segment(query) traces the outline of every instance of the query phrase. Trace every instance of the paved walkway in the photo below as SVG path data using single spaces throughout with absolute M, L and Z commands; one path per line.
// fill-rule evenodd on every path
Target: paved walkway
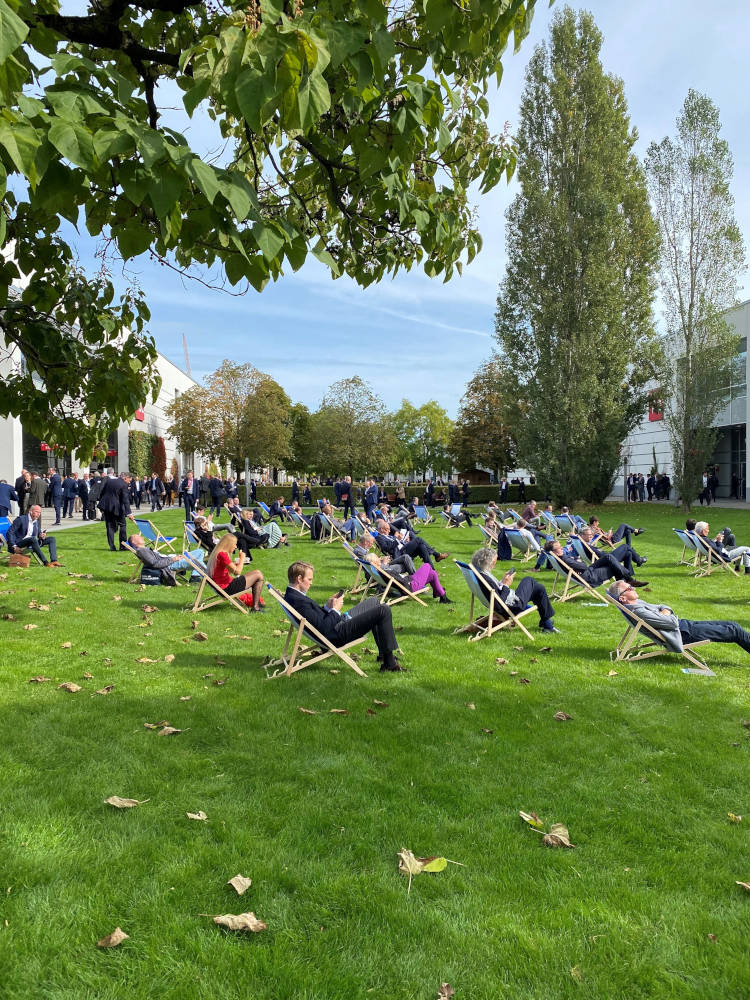
M 47 531 L 57 533 L 66 529 L 97 524 L 104 529 L 104 524 L 102 520 L 93 521 L 83 520 L 80 513 L 74 514 L 73 518 L 66 518 L 58 525 L 54 525 L 54 509 L 44 507 L 41 512 L 42 528 Z M 159 510 L 151 513 L 150 508 L 142 506 L 140 510 L 134 509 L 133 512 L 136 517 L 141 516 L 151 519 L 159 514 Z M 166 507 L 162 510 L 179 510 L 184 512 L 184 508 L 174 505 L 170 507 Z

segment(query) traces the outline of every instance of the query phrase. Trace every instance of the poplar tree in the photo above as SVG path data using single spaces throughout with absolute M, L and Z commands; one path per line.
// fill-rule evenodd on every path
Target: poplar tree
M 650 193 L 662 235 L 661 279 L 666 327 L 666 354 L 670 362 L 665 368 L 663 379 L 664 416 L 670 437 L 674 484 L 687 510 L 700 491 L 702 474 L 711 458 L 719 432 L 712 425 L 726 404 L 726 394 L 736 367 L 738 339 L 721 314 L 734 304 L 739 275 L 744 268 L 744 245 L 733 211 L 734 200 L 729 189 L 734 165 L 727 142 L 720 137 L 719 110 L 710 98 L 691 89 L 678 116 L 676 137 L 649 145 L 646 167 Z
M 496 315 L 496 337 L 515 383 L 512 391 L 526 415 L 517 428 L 518 462 L 536 474 L 553 499 L 561 502 L 600 501 L 610 492 L 619 462 L 620 444 L 647 408 L 647 384 L 656 370 L 658 343 L 652 321 L 655 266 L 658 254 L 658 233 L 649 208 L 645 179 L 633 149 L 637 136 L 630 123 L 621 80 L 604 72 L 600 59 L 602 36 L 589 13 L 564 9 L 553 20 L 549 43 L 538 46 L 530 60 L 520 110 L 518 173 L 520 192 L 506 213 L 508 264 L 499 292 Z

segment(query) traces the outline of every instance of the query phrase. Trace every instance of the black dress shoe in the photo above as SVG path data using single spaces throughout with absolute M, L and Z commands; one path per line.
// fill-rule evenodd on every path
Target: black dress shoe
M 443 594 L 439 599 L 439 603 L 444 604 L 453 604 L 454 602 L 448 598 L 446 594 Z
M 391 666 L 382 665 L 380 668 L 380 672 L 408 672 L 406 668 L 396 663 L 395 665 Z

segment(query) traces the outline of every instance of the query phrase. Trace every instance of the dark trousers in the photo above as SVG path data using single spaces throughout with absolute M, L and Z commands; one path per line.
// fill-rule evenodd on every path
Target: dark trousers
M 247 582 L 244 575 L 239 575 L 233 579 L 229 585 L 224 590 L 225 594 L 232 595 L 243 592 L 247 589 Z
M 18 548 L 30 548 L 41 560 L 45 565 L 48 561 L 42 550 L 42 547 L 48 547 L 51 561 L 57 561 L 56 540 L 54 536 L 49 536 L 43 539 L 33 538 L 25 542 L 18 543 Z
M 434 552 L 422 538 L 413 538 L 404 544 L 400 552 L 404 552 L 413 558 L 417 556 L 430 565 L 434 565 L 432 561 L 432 556 Z M 398 553 L 394 553 L 394 558 L 398 558 Z
M 633 565 L 641 566 L 643 562 L 643 558 L 628 544 L 623 543 L 611 553 L 614 558 L 623 565 L 629 576 L 634 576 Z
M 74 506 L 75 498 L 71 497 L 66 497 L 63 499 L 62 516 L 63 518 L 68 517 L 72 518 L 74 510 Z
M 108 545 L 110 550 L 115 551 L 116 549 L 114 542 L 115 534 L 119 528 L 119 538 L 120 546 L 127 541 L 126 514 L 119 515 L 103 511 L 103 517 L 106 525 L 106 529 Z
M 613 544 L 617 544 L 619 542 L 624 540 L 629 546 L 631 542 L 631 535 L 635 530 L 635 528 L 625 523 L 621 523 L 616 530 L 612 533 L 611 540 Z
M 184 494 L 183 498 L 185 510 L 185 520 L 193 520 L 193 512 L 194 500 L 192 495 Z
M 88 520 L 97 520 L 97 510 L 96 505 L 97 501 L 89 501 L 87 506 L 88 510 Z
M 150 491 L 151 506 L 152 512 L 155 510 L 161 510 L 162 508 L 160 497 L 160 493 L 157 491 Z
M 521 609 L 532 602 L 538 609 L 541 623 L 553 618 L 555 613 L 548 596 L 546 589 L 542 583 L 532 577 L 524 577 L 515 589 L 516 597 Z
M 628 579 L 633 575 L 626 571 L 624 566 L 610 553 L 603 553 L 582 575 L 583 579 L 593 587 L 597 587 L 611 578 L 617 580 Z
M 222 509 L 222 503 L 220 499 L 212 496 L 211 499 L 211 512 L 218 518 L 220 517 Z
M 341 618 L 336 627 L 336 644 L 342 646 L 355 639 L 362 637 L 371 631 L 379 652 L 383 656 L 393 652 L 398 646 L 393 628 L 391 608 L 387 605 L 380 605 L 378 598 L 370 598 L 361 602 L 350 610 L 348 618 Z
M 738 623 L 731 621 L 710 620 L 706 621 L 696 621 L 679 619 L 679 626 L 684 644 L 707 639 L 713 642 L 722 643 L 736 643 L 746 652 L 750 653 L 750 634 L 741 627 Z
M 349 511 L 351 516 L 355 516 L 355 510 L 351 494 L 342 500 L 343 506 L 343 510 L 342 517 L 345 521 L 347 518 L 347 511 Z
M 55 511 L 55 523 L 59 523 L 61 519 L 61 513 L 62 497 L 53 495 L 52 500 L 52 505 Z

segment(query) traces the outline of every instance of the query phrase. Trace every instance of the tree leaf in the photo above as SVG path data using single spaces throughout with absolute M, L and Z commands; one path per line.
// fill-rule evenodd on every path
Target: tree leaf
M 249 912 L 237 915 L 231 914 L 218 915 L 213 917 L 214 923 L 227 928 L 233 931 L 241 931 L 260 932 L 267 929 L 267 924 L 258 920 L 253 912 Z
M 110 684 L 96 691 L 96 695 L 107 695 L 113 690 L 115 686 L 114 684 Z
M 559 711 L 554 714 L 553 719 L 560 722 L 572 720 L 572 716 L 562 711 Z
M 175 655 L 170 653 L 171 654 L 166 654 L 164 658 L 164 662 L 169 663 L 173 662 L 175 658 Z
M 519 815 L 526 823 L 535 828 L 540 830 L 544 829 L 544 824 L 540 817 L 534 812 L 527 813 L 519 810 Z
M 37 683 L 39 684 L 47 682 L 52 679 L 43 675 L 38 675 L 29 679 L 28 683 Z
M 728 817 L 730 822 L 736 824 L 742 822 L 743 816 L 739 815 L 729 812 Z
M 439 856 L 433 856 L 435 857 L 421 858 L 418 859 L 422 865 L 422 871 L 430 873 L 434 873 L 442 871 L 447 867 L 447 859 Z
M 441 984 L 437 997 L 437 1000 L 450 1000 L 454 997 L 455 991 L 447 982 Z
M 329 710 L 331 714 L 348 715 L 349 711 L 345 709 L 333 708 Z
M 118 926 L 111 934 L 97 941 L 97 947 L 106 948 L 110 948 L 118 946 L 125 940 L 129 938 L 129 935 L 122 931 L 122 929 Z
M 750 892 L 750 882 L 740 881 L 736 881 L 736 884 L 743 888 L 744 889 L 748 892 Z
M 144 800 L 137 800 L 129 798 L 125 798 L 114 795 L 104 800 L 105 804 L 108 804 L 116 808 L 121 809 L 132 808 L 150 801 L 150 799 Z
M 184 730 L 176 728 L 169 726 L 164 726 L 158 733 L 159 736 L 168 736 L 180 734 L 185 731 Z
M 196 631 L 193 636 L 193 640 L 200 642 L 207 641 L 209 637 L 206 633 L 200 631 Z
M 144 604 L 141 609 L 147 614 L 151 614 L 158 611 L 158 607 L 148 604 Z
M 559 847 L 574 848 L 575 846 L 570 842 L 568 829 L 564 824 L 556 823 L 551 825 L 549 831 L 542 837 L 544 845 L 552 847 Z
M 206 813 L 202 811 L 199 811 L 194 813 L 190 812 L 187 812 L 186 815 L 188 819 L 198 821 L 206 821 L 208 818 Z
M 76 693 L 82 690 L 81 686 L 72 682 L 65 682 L 58 685 L 58 689 L 64 690 L 70 693 Z
M 387 702 L 382 701 L 377 699 L 373 699 L 373 704 L 379 707 L 386 708 L 384 707 L 389 707 Z
M 316 710 L 312 710 L 298 705 L 298 710 L 302 713 L 308 715 L 314 715 L 318 714 Z
M 239 874 L 228 880 L 227 884 L 232 886 L 239 896 L 243 895 L 250 887 L 252 883 L 251 879 Z

